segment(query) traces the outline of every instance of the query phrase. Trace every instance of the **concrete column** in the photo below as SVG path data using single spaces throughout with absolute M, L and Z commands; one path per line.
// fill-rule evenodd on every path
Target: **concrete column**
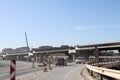
M 40 60 L 39 59 L 39 54 L 37 57 L 37 62 L 38 64 Z
M 91 76 L 93 76 L 93 71 L 90 71 Z
M 42 62 L 41 61 L 41 57 L 42 56 L 38 55 L 38 63 Z
M 29 62 L 30 56 L 28 54 L 27 62 Z
M 17 56 L 17 61 L 19 61 L 19 56 Z
M 36 63 L 38 63 L 38 58 L 36 54 Z
M 8 60 L 7 56 L 5 56 L 5 60 Z
M 35 58 L 34 54 L 32 58 L 32 68 L 35 68 L 34 64 Z
M 40 61 L 42 64 L 44 60 L 44 56 L 42 54 L 40 57 Z
M 52 63 L 52 59 L 50 55 L 48 58 L 48 60 L 49 70 L 52 70 L 51 63 Z
M 103 80 L 103 75 L 98 74 L 100 75 L 100 80 Z
M 41 55 L 41 62 L 43 62 L 45 58 L 45 56 L 43 55 Z
M 72 54 L 73 58 L 73 62 L 75 62 L 75 56 L 76 55 Z
M 120 55 L 118 59 L 120 62 Z

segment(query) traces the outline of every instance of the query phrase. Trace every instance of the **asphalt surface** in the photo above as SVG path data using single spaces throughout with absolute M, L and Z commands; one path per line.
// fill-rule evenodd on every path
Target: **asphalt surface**
M 67 66 L 60 66 L 51 71 L 38 73 L 41 75 L 39 75 L 33 79 L 30 80 L 86 80 L 84 78 L 81 74 L 82 69 L 86 66 L 82 64 L 75 65 L 77 64 L 70 64 Z
M 16 69 L 16 80 L 85 80 L 83 76 L 81 74 L 82 69 L 86 66 L 83 64 L 79 64 L 71 63 L 73 64 L 68 64 L 68 66 L 57 66 L 57 67 L 54 65 L 52 65 L 53 70 L 48 70 L 48 72 L 43 72 L 43 66 L 39 67 L 37 65 L 39 64 L 35 64 L 35 68 L 32 68 L 32 63 L 22 62 L 17 62 Z M 0 68 L 0 80 L 10 80 L 9 77 L 9 66 L 10 62 L 9 61 L 4 63 L 8 65 L 7 66 L 1 67 Z
M 24 62 L 18 62 L 17 60 L 16 67 L 16 76 L 26 75 L 26 74 L 35 72 L 39 70 L 40 70 L 44 69 L 42 67 L 40 68 L 41 67 L 32 68 L 32 63 Z M 9 79 L 10 77 L 10 68 L 9 64 L 10 66 L 10 61 L 3 61 L 1 62 L 7 64 L 2 67 L 0 67 L 0 80 L 11 80 Z

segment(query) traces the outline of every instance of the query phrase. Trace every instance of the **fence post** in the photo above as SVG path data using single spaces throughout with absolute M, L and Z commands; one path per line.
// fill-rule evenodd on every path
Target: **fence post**
M 10 69 L 10 80 L 17 80 L 15 79 L 16 73 L 16 60 L 11 60 Z

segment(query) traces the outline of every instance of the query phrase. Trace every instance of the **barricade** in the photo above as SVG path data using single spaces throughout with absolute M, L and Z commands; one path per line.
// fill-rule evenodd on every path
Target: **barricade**
M 44 60 L 43 64 L 44 68 L 43 72 L 47 72 L 48 71 L 47 68 L 47 60 Z
M 15 79 L 16 75 L 16 60 L 11 60 L 10 69 L 10 80 L 17 80 Z

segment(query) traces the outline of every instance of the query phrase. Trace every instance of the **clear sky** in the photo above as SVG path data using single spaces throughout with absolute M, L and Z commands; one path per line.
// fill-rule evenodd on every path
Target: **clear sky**
M 60 46 L 63 42 L 63 44 L 72 45 L 81 45 L 88 44 L 101 43 L 112 42 L 116 42 L 120 41 L 120 0 L 0 0 L 0 50 L 4 48 L 15 48 L 19 47 L 26 46 L 24 33 L 26 32 L 28 37 L 29 45 L 31 47 L 38 47 L 43 45 Z

